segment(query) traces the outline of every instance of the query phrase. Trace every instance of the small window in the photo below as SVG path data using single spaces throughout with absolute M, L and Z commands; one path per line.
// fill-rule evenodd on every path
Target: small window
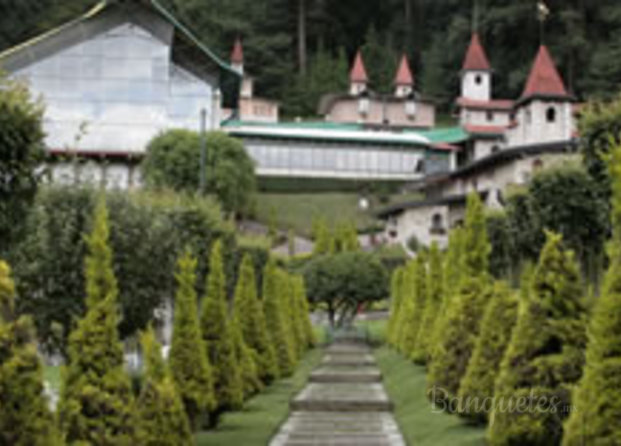
M 546 119 L 548 123 L 554 123 L 556 120 L 556 109 L 552 107 L 551 107 L 547 109 L 546 114 Z
M 483 81 L 482 76 L 479 74 L 478 73 L 475 77 L 475 84 L 477 85 L 481 85 Z
M 494 113 L 491 111 L 487 111 L 486 116 L 488 122 L 493 122 L 494 120 Z
M 497 153 L 500 149 L 501 148 L 497 145 L 493 145 L 491 149 L 491 153 Z
M 446 233 L 446 231 L 444 227 L 443 218 L 442 214 L 438 213 L 434 214 L 433 213 L 431 224 L 430 233 L 433 234 L 442 235 Z

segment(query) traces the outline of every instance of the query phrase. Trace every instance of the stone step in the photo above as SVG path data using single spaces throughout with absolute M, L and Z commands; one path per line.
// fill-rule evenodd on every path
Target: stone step
M 375 359 L 371 354 L 363 353 L 356 353 L 346 354 L 340 353 L 336 354 L 332 353 L 327 353 L 324 357 L 322 361 L 321 366 L 326 366 L 330 365 L 335 366 L 372 366 L 376 365 Z
M 337 353 L 340 354 L 367 354 L 371 353 L 371 349 L 367 345 L 363 344 L 346 342 L 338 342 L 332 344 L 325 349 L 325 352 L 333 354 Z
M 378 383 L 353 384 L 347 383 L 310 383 L 303 391 L 291 401 L 290 406 L 292 411 L 366 412 L 383 411 L 393 411 L 393 405 L 387 396 L 382 385 Z
M 312 372 L 309 379 L 310 382 L 321 383 L 369 383 L 380 382 L 382 377 L 380 371 L 376 367 L 366 366 L 323 366 Z

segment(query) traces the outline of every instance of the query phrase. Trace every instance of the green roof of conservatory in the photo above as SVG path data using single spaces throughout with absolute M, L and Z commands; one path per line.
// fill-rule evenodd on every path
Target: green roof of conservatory
M 457 126 L 455 127 L 439 128 L 431 130 L 416 132 L 420 135 L 425 137 L 430 140 L 431 143 L 445 143 L 452 144 L 459 143 L 465 141 L 469 139 L 469 134 L 461 127 Z

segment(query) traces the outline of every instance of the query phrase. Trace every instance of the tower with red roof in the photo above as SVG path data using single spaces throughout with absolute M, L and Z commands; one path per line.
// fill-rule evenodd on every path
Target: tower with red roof
M 461 73 L 461 95 L 463 98 L 480 101 L 489 101 L 491 97 L 491 78 L 492 70 L 478 33 L 473 33 L 470 44 L 465 57 Z
M 570 140 L 573 132 L 572 115 L 572 105 L 574 98 L 569 94 L 552 58 L 548 49 L 545 45 L 541 45 L 532 67 L 522 94 L 516 105 L 516 127 L 511 138 L 515 144 L 522 144 L 545 143 Z
M 358 50 L 355 57 L 353 65 L 350 72 L 350 94 L 356 96 L 361 94 L 367 90 L 368 78 L 361 51 Z
M 407 56 L 403 54 L 395 76 L 394 82 L 395 90 L 395 96 L 399 98 L 405 98 L 412 94 L 414 90 L 414 78 L 410 68 Z

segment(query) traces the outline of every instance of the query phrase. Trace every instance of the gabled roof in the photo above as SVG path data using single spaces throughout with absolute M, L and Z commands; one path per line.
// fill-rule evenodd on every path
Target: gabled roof
M 353 66 L 350 72 L 350 82 L 367 83 L 368 79 L 361 52 L 359 49 L 356 54 Z
M 571 98 L 566 89 L 563 81 L 546 46 L 542 44 L 533 65 L 527 82 L 520 101 L 534 97 Z
M 478 33 L 473 33 L 470 44 L 465 57 L 462 70 L 465 71 L 491 71 L 491 66 L 484 49 L 481 43 L 480 38 Z
M 231 53 L 231 55 L 230 60 L 232 64 L 243 64 L 244 59 L 242 43 L 240 38 L 238 36 L 235 41 L 233 49 Z
M 408 61 L 406 54 L 403 54 L 395 77 L 394 84 L 398 86 L 402 85 L 409 86 L 414 84 L 414 80 Z
M 102 0 L 84 14 L 60 26 L 0 53 L 0 66 L 4 69 L 10 71 L 16 71 L 38 60 L 42 55 L 47 56 L 63 49 L 72 43 L 81 41 L 88 36 L 88 32 L 101 32 L 104 28 L 101 22 L 105 22 L 118 11 L 128 11 L 126 16 L 136 18 L 136 11 L 141 8 L 151 14 L 170 24 L 175 29 L 174 43 L 179 50 L 179 58 L 187 65 L 193 64 L 201 71 L 209 69 L 211 73 L 217 73 L 224 98 L 224 105 L 228 107 L 235 107 L 241 77 L 239 73 L 222 60 L 205 45 L 187 28 L 183 25 L 165 8 L 160 4 L 160 0 L 135 0 L 131 2 L 119 0 Z M 147 21 L 138 19 L 141 24 Z

